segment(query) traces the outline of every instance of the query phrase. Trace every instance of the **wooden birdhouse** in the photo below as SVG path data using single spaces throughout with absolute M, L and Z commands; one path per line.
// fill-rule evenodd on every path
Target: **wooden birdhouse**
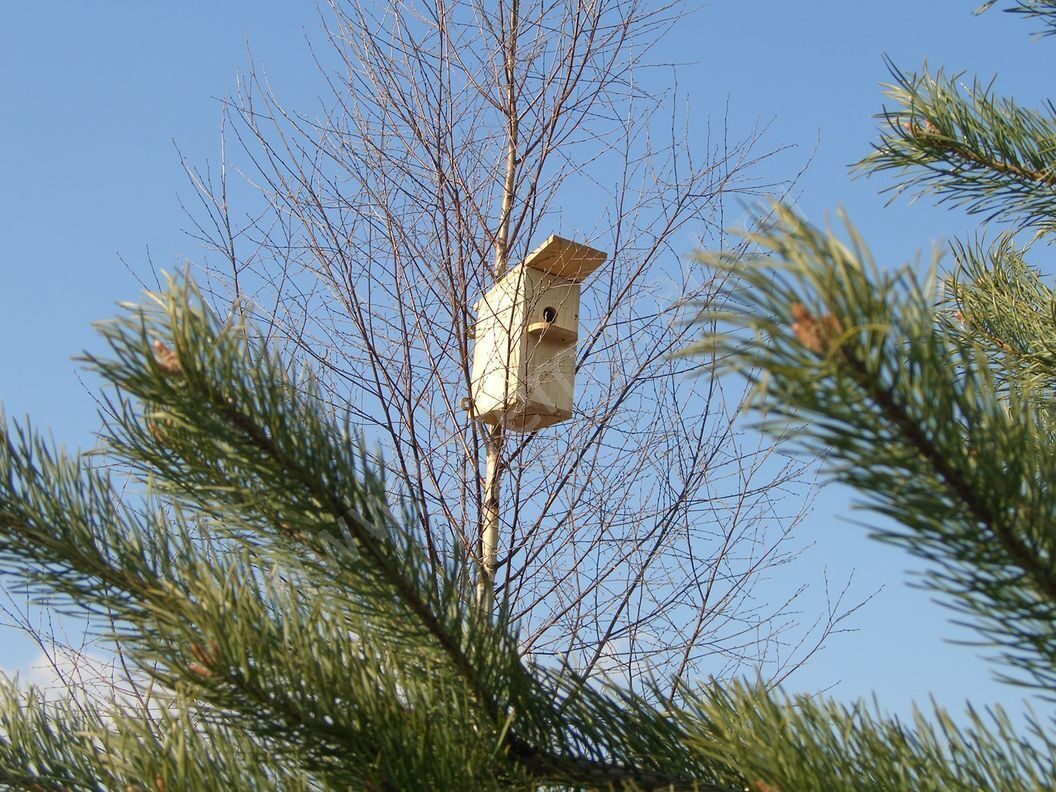
M 580 282 L 606 260 L 606 253 L 557 236 L 552 236 L 502 277 L 475 305 L 476 320 L 471 395 L 467 405 L 475 418 L 489 424 L 503 424 L 513 431 L 530 432 L 568 419 L 572 416 L 577 342 L 579 330 Z

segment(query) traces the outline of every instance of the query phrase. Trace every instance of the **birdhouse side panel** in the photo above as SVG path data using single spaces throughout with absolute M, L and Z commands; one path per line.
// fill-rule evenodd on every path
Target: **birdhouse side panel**
M 516 281 L 503 280 L 488 292 L 477 302 L 471 389 L 472 412 L 476 418 L 488 423 L 498 423 L 516 398 L 517 393 L 524 390 L 523 376 L 525 347 L 523 290 L 517 288 Z
M 524 388 L 522 413 L 526 424 L 532 424 L 532 416 L 539 426 L 551 424 L 571 418 L 574 395 L 575 364 L 579 322 L 580 288 L 578 283 L 535 269 L 527 269 L 525 314 L 527 335 L 523 370 Z

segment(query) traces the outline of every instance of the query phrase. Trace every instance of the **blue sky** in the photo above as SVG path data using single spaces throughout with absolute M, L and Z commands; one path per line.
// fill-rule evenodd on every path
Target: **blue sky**
M 113 314 L 115 301 L 135 298 L 151 266 L 173 269 L 203 254 L 187 236 L 179 198 L 192 199 L 178 151 L 197 165 L 218 159 L 220 99 L 231 92 L 250 52 L 287 105 L 308 110 L 321 86 L 303 37 L 317 32 L 319 16 L 312 4 L 235 0 L 219 3 L 150 4 L 114 1 L 10 4 L 0 33 L 0 317 L 0 397 L 9 416 L 29 415 L 69 447 L 90 445 L 95 409 L 70 357 L 94 342 L 89 324 Z M 874 3 L 713 0 L 671 32 L 662 57 L 683 63 L 677 82 L 688 103 L 691 131 L 727 111 L 733 136 L 765 126 L 764 147 L 791 147 L 761 164 L 755 174 L 763 181 L 783 181 L 806 167 L 794 190 L 801 209 L 820 223 L 834 207 L 846 208 L 882 263 L 898 264 L 975 225 L 961 214 L 903 201 L 885 207 L 881 179 L 850 179 L 847 166 L 867 152 L 882 102 L 878 84 L 886 79 L 883 54 L 908 70 L 924 62 L 999 78 L 997 87 L 1029 105 L 1044 99 L 1056 41 L 1031 39 L 1032 25 L 1003 13 L 972 17 L 973 0 L 894 1 Z M 795 573 L 817 581 L 826 569 L 836 581 L 855 571 L 854 591 L 861 595 L 885 587 L 854 619 L 855 632 L 836 637 L 822 654 L 790 681 L 790 688 L 811 692 L 828 688 L 841 699 L 876 695 L 884 707 L 901 713 L 930 694 L 955 709 L 968 697 L 981 704 L 1000 702 L 1018 710 L 1019 691 L 992 683 L 991 670 L 971 648 L 949 645 L 948 639 L 968 639 L 925 594 L 906 585 L 916 564 L 904 553 L 866 541 L 847 492 L 831 487 L 822 491 L 802 537 L 814 545 Z M 4 635 L 0 668 L 23 668 L 37 653 L 31 645 Z

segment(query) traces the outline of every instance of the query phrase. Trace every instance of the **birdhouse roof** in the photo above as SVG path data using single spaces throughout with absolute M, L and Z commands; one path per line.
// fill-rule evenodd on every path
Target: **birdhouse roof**
M 524 266 L 543 271 L 558 277 L 576 282 L 580 281 L 598 268 L 608 258 L 606 253 L 583 244 L 572 241 L 556 235 L 551 235 L 545 242 L 529 254 L 522 262 Z

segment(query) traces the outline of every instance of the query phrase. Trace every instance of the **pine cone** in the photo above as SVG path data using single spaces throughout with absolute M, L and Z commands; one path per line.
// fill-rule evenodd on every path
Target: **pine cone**
M 792 304 L 790 310 L 792 317 L 791 329 L 796 338 L 808 349 L 819 356 L 824 356 L 829 352 L 834 341 L 844 331 L 840 322 L 836 317 L 828 314 L 817 321 L 803 304 L 797 302 Z
M 171 376 L 179 375 L 181 372 L 181 367 L 177 355 L 160 340 L 154 340 L 153 345 L 155 360 L 157 364 L 164 374 Z

